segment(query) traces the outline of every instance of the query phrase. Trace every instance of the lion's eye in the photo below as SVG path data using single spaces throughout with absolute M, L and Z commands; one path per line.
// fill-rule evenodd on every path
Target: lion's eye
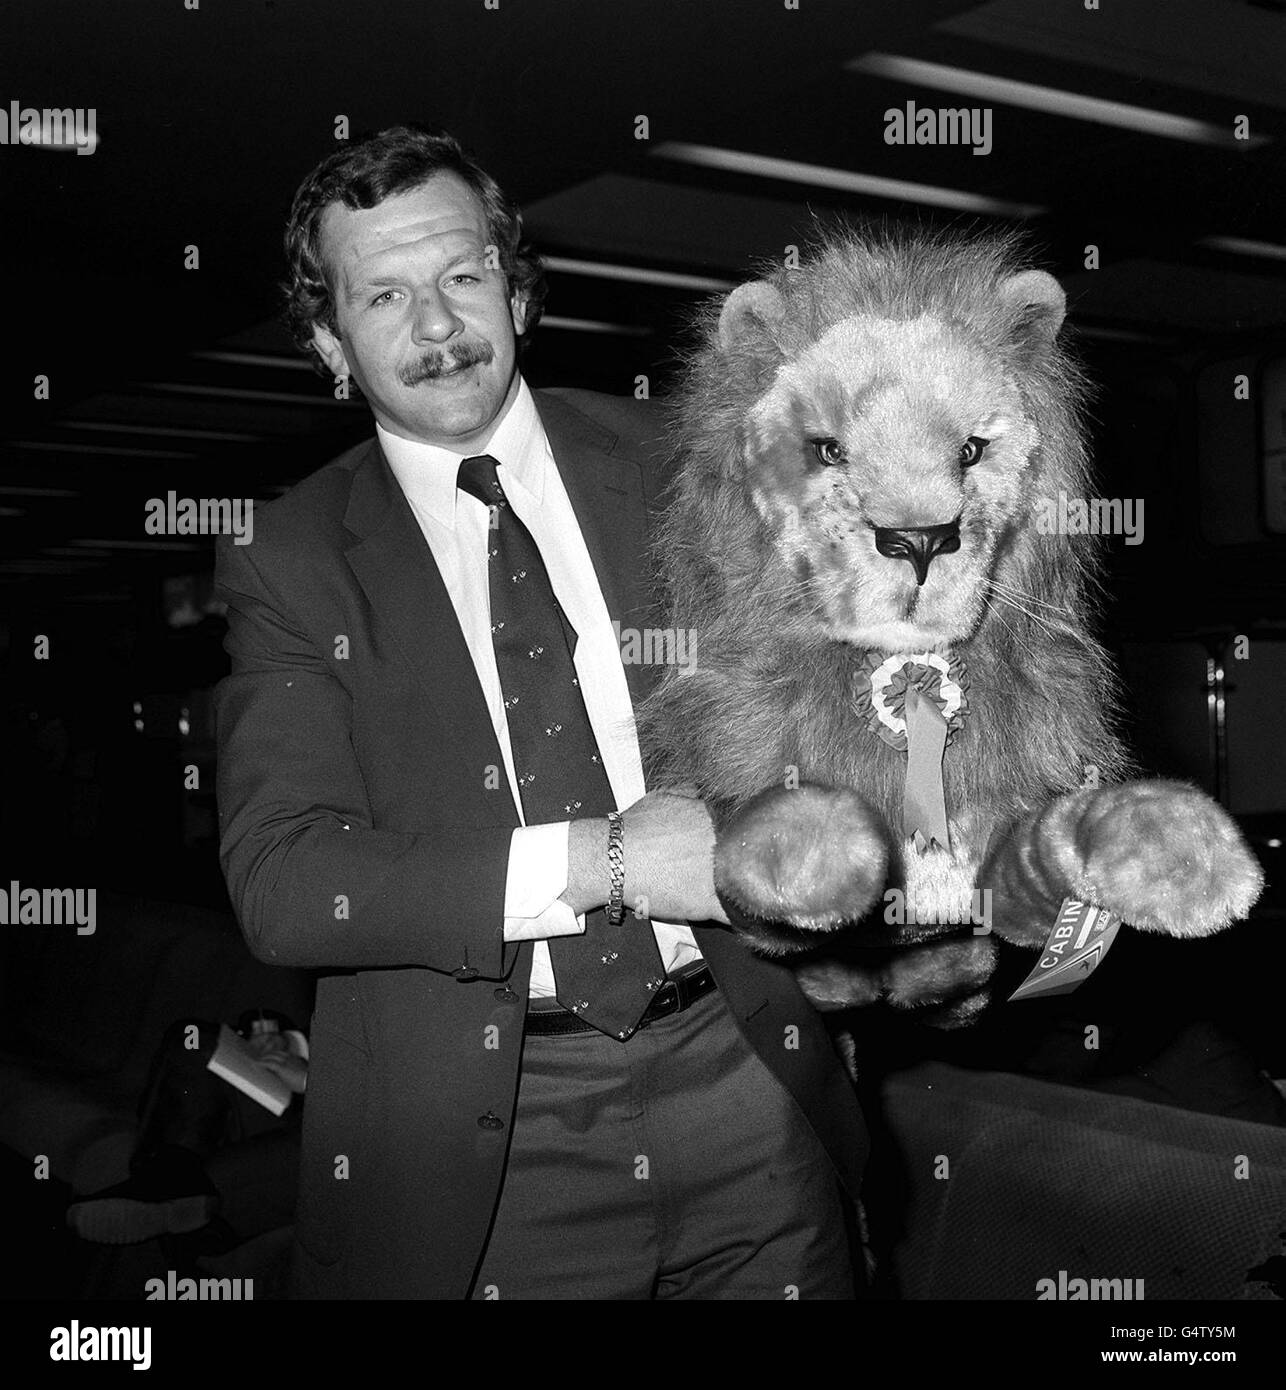
M 846 454 L 840 442 L 833 438 L 821 438 L 811 441 L 816 456 L 819 462 L 825 466 L 834 466 L 846 461 Z
M 981 458 L 985 449 L 991 441 L 975 436 L 970 436 L 960 448 L 958 458 L 961 467 L 969 467 L 977 463 Z

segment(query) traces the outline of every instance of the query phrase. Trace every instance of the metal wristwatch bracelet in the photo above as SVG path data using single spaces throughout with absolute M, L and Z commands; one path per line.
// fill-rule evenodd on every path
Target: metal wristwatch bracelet
M 608 859 L 611 878 L 610 894 L 606 909 L 609 923 L 613 926 L 621 925 L 625 915 L 624 896 L 624 873 L 623 820 L 621 812 L 611 811 L 607 813 L 608 827 Z

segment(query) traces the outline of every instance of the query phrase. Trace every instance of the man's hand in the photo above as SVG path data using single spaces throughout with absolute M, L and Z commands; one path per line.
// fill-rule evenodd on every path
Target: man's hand
M 294 1053 L 287 1038 L 278 1033 L 264 1033 L 251 1036 L 247 1041 L 247 1045 L 260 1064 L 283 1080 L 294 1094 L 301 1094 L 306 1090 L 307 1072 L 307 1063 Z
M 706 806 L 690 787 L 649 793 L 623 812 L 624 896 L 627 911 L 663 921 L 729 922 L 715 893 L 713 878 L 714 827 Z M 611 890 L 607 854 L 607 822 L 605 818 L 572 822 L 569 831 L 569 884 L 562 897 L 578 914 L 606 904 Z

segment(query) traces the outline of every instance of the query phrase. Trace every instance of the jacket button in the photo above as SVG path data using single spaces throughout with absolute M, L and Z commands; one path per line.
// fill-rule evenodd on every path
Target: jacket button
M 516 1002 L 518 997 L 516 993 L 507 986 L 495 989 L 494 994 L 495 999 L 502 1002 Z
M 454 976 L 458 981 L 465 982 L 473 981 L 478 978 L 479 972 L 476 968 L 469 966 L 463 966 L 453 972 Z
M 480 1128 L 491 1130 L 499 1130 L 504 1128 L 504 1121 L 493 1114 L 493 1112 L 489 1111 L 477 1119 L 477 1123 Z

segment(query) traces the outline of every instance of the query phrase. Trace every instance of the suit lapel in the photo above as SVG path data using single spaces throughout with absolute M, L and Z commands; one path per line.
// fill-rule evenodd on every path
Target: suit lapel
M 501 766 L 502 757 L 482 688 L 447 590 L 418 523 L 376 440 L 372 440 L 368 452 L 355 470 L 344 524 L 359 537 L 345 554 L 380 623 L 389 630 L 409 667 L 415 672 L 442 724 L 463 747 L 485 751 L 482 762 Z M 501 804 L 512 807 L 508 797 Z
M 648 506 L 641 465 L 617 451 L 618 436 L 548 392 L 534 392 L 535 403 L 588 550 L 610 618 L 622 628 L 643 628 L 653 623 L 648 550 Z M 650 690 L 658 674 L 657 668 L 629 662 L 624 668 L 633 704 L 637 705 Z

